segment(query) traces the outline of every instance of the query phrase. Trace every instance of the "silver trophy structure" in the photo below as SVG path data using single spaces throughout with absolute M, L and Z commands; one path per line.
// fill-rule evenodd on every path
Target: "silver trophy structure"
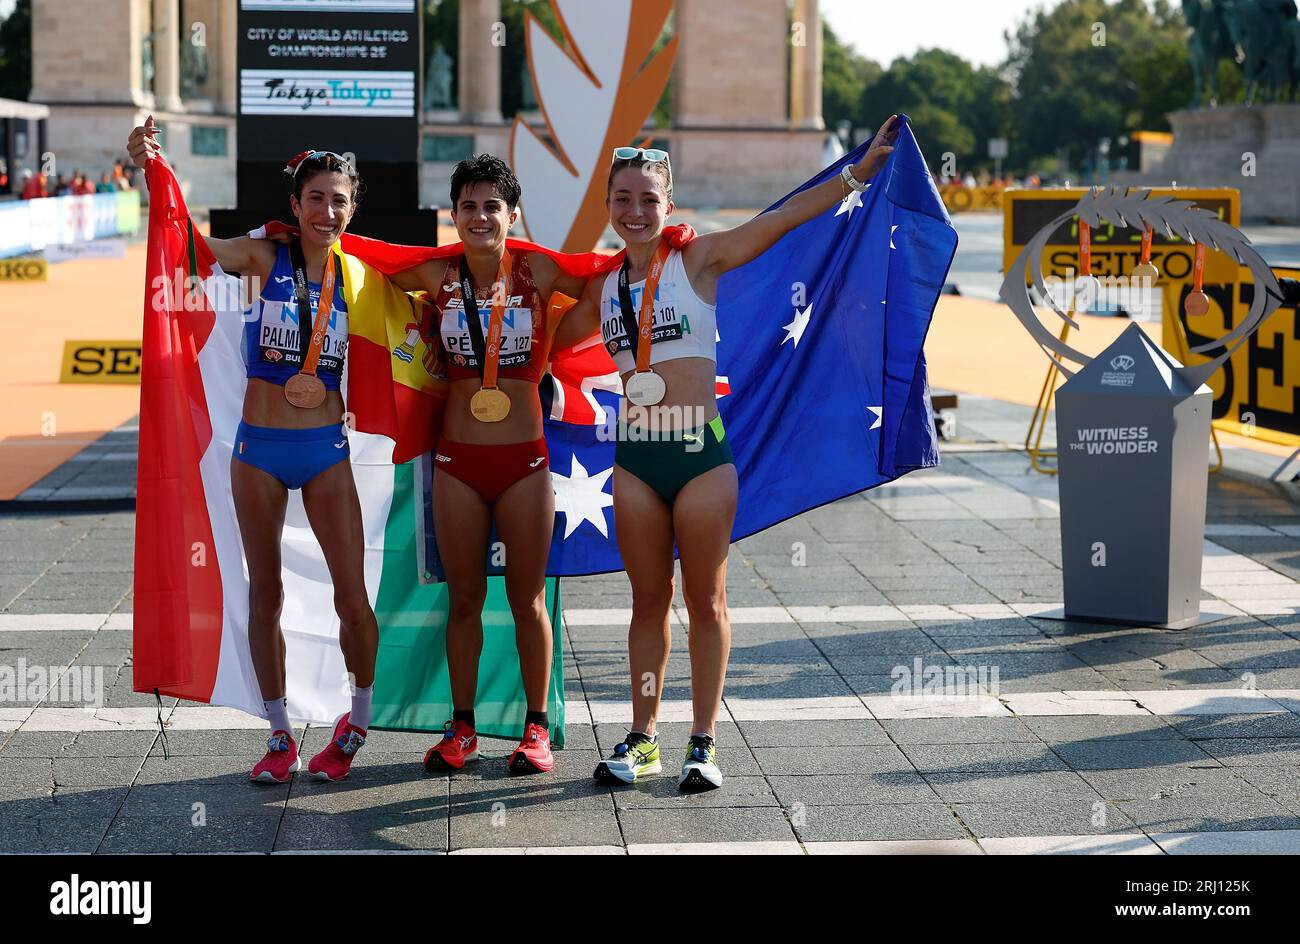
M 1205 523 L 1212 394 L 1206 382 L 1282 303 L 1282 292 L 1274 273 L 1243 234 L 1211 212 L 1172 197 L 1154 197 L 1149 190 L 1091 190 L 1074 206 L 1038 231 L 1006 274 L 999 295 L 1068 381 L 1055 394 L 1064 599 L 1064 609 L 1040 615 L 1048 618 L 1181 629 L 1225 618 L 1227 613 L 1202 611 L 1200 587 Z M 1183 367 L 1133 323 L 1095 359 L 1070 347 L 1039 321 L 1029 291 L 1029 279 L 1050 308 L 1074 330 L 1080 328 L 1042 278 L 1041 259 L 1052 232 L 1074 217 L 1094 228 L 1105 222 L 1121 227 L 1152 228 L 1228 253 L 1252 271 L 1256 288 L 1249 313 L 1237 327 L 1215 341 L 1189 348 L 1193 353 L 1219 352 L 1205 363 Z

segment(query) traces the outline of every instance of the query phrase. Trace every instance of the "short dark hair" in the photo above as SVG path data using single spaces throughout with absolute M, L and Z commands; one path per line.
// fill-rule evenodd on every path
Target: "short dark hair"
M 296 198 L 301 199 L 302 190 L 308 181 L 316 175 L 322 173 L 340 173 L 347 177 L 351 185 L 353 205 L 358 203 L 364 190 L 364 183 L 352 165 L 334 154 L 321 151 L 303 159 L 292 171 L 286 169 L 286 174 L 289 178 L 289 192 Z
M 489 154 L 481 154 L 458 162 L 453 170 L 450 186 L 451 207 L 454 209 L 464 188 L 477 183 L 491 183 L 511 211 L 518 205 L 521 195 L 521 187 L 516 177 L 506 162 L 500 158 Z
M 673 196 L 673 184 L 671 171 L 667 163 L 663 161 L 649 161 L 643 153 L 631 158 L 616 158 L 611 165 L 607 186 L 607 199 L 611 195 L 616 174 L 624 169 L 631 168 L 646 169 L 655 174 L 659 178 L 665 192 L 667 199 L 671 201 Z

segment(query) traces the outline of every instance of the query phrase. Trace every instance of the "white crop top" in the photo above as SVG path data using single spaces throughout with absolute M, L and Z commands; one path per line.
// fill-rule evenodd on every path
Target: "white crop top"
M 700 357 L 716 361 L 716 306 L 703 302 L 693 290 L 679 250 L 671 250 L 658 285 L 653 308 L 650 365 L 685 357 Z M 618 269 L 606 276 L 602 295 L 601 324 L 602 340 L 621 374 L 635 369 L 635 358 L 625 330 L 618 294 Z M 644 284 L 643 280 L 629 285 L 634 313 L 633 328 L 639 318 Z

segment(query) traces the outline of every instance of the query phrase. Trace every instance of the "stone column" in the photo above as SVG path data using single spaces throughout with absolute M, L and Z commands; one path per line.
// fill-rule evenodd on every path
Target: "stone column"
M 789 83 L 786 67 L 789 34 L 786 0 L 748 0 L 739 4 L 728 4 L 720 0 L 677 0 L 674 17 L 676 34 L 679 38 L 674 87 L 675 124 L 680 128 L 790 128 L 786 99 Z
M 180 22 L 179 0 L 153 0 L 154 55 L 155 59 L 155 99 L 158 110 L 168 112 L 177 112 L 183 109 L 179 92 L 180 65 L 179 60 Z
M 500 0 L 474 0 L 460 3 L 458 18 L 458 95 L 461 121 L 472 124 L 499 124 L 503 122 L 501 110 L 501 46 L 494 43 L 496 25 L 500 20 Z
M 791 46 L 791 123 L 793 127 L 820 130 L 825 128 L 822 116 L 822 27 L 818 0 L 795 0 L 793 18 L 794 24 L 802 24 L 804 44 Z
M 211 57 L 219 71 L 219 107 L 221 112 L 231 115 L 237 114 L 239 81 L 237 59 L 237 50 L 238 40 L 237 23 L 238 13 L 236 4 L 222 4 L 218 30 L 215 39 L 216 55 Z M 214 43 L 210 41 L 210 55 L 214 52 L 211 48 Z

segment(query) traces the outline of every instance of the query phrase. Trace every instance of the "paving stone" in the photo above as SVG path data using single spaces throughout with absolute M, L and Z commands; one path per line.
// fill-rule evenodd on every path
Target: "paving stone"
M 1016 800 L 993 802 L 953 804 L 953 811 L 976 837 L 1075 836 L 1139 832 L 1134 823 L 1118 805 L 1094 797 L 1048 798 L 1032 800 Z
M 925 778 L 939 796 L 949 803 L 990 802 L 1009 800 L 1035 800 L 1053 797 L 1075 797 L 1098 798 L 1098 794 L 1091 784 L 1078 773 L 1071 771 L 1054 771 L 1028 772 L 1018 771 L 1005 773 L 971 772 L 940 772 L 924 774 Z
M 683 791 L 678 787 L 676 770 L 665 769 L 662 776 L 640 780 L 632 785 L 613 785 L 608 788 L 619 811 L 638 809 L 693 809 L 705 807 L 775 807 L 779 805 L 767 778 L 760 776 L 734 776 L 726 774 L 722 789 Z
M 71 853 L 86 854 L 95 852 L 122 804 L 127 792 L 125 788 L 62 788 L 54 795 L 25 788 L 0 788 L 0 849 L 7 853 Z
M 933 744 L 966 745 L 990 743 L 1028 742 L 1041 746 L 1041 740 L 1020 718 L 938 718 L 934 719 L 886 719 L 879 723 L 893 740 L 901 744 Z
M 100 852 L 117 854 L 139 852 L 271 852 L 288 787 L 270 787 L 267 791 L 246 782 L 236 786 L 219 787 L 209 784 L 172 784 L 133 788 L 104 839 Z
M 1181 739 L 1184 734 L 1161 718 L 1144 715 L 1113 715 L 1109 716 L 1027 716 L 1022 720 L 1031 731 L 1048 743 L 1060 742 Z
M 803 810 L 802 822 L 796 817 L 795 831 L 802 842 L 815 842 L 833 839 L 841 841 L 864 840 L 949 839 L 967 838 L 967 834 L 947 806 L 937 803 L 899 803 L 862 806 L 808 807 Z
M 623 845 L 614 811 L 554 812 L 544 810 L 519 808 L 514 810 L 491 812 L 454 812 L 450 821 L 450 845 L 452 849 L 502 847 Z
M 1215 759 L 1199 745 L 1190 741 L 1169 739 L 1147 740 L 1120 739 L 1113 741 L 1099 741 L 1068 743 L 1055 742 L 1051 748 L 1071 767 L 1077 770 L 1132 769 L 1149 769 L 1165 766 L 1181 767 L 1191 765 L 1214 766 Z
M 1195 741 L 1198 747 L 1227 766 L 1300 766 L 1300 738 L 1211 738 Z
M 891 741 L 880 722 L 868 719 L 852 720 L 774 721 L 738 721 L 738 727 L 750 748 L 777 747 L 885 745 Z
M 689 808 L 677 809 L 626 809 L 618 814 L 626 844 L 667 843 L 681 842 L 702 843 L 790 840 L 794 838 L 789 821 L 780 808 L 745 807 Z
M 1172 716 L 1164 719 L 1182 735 L 1192 739 L 1277 738 L 1300 737 L 1300 716 L 1289 712 L 1276 712 L 1272 713 L 1231 715 Z
M 1064 770 L 1067 765 L 1043 743 L 1012 743 L 954 744 L 906 744 L 903 748 L 908 758 L 921 773 L 981 773 Z
M 863 774 L 881 772 L 913 772 L 913 768 L 907 757 L 894 745 L 872 745 L 847 748 L 819 746 L 754 748 L 754 755 L 764 772 L 771 776 L 786 775 L 799 775 L 815 772 L 820 775 L 833 774 Z
M 771 785 L 779 802 L 788 810 L 799 804 L 806 806 L 849 806 L 888 803 L 924 803 L 938 800 L 937 794 L 921 775 L 906 770 L 847 775 L 818 773 L 801 776 L 771 776 Z

